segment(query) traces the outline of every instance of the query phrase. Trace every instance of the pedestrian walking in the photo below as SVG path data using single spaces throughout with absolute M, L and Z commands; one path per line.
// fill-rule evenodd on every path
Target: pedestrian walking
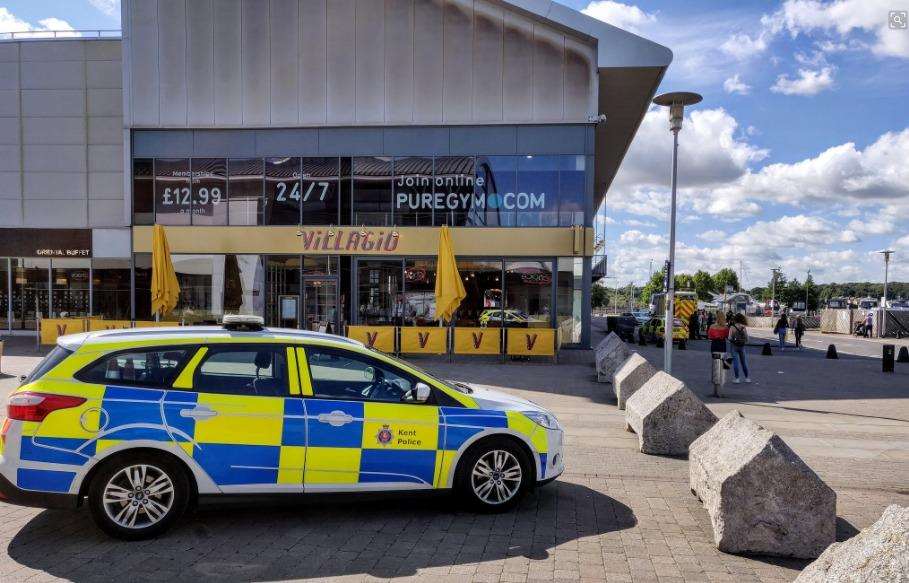
M 694 311 L 691 315 L 689 319 L 689 338 L 696 340 L 700 339 L 700 326 L 698 312 Z
M 741 382 L 740 377 L 740 368 L 744 383 L 751 383 L 750 377 L 745 355 L 745 347 L 748 341 L 747 322 L 743 314 L 736 314 L 730 327 L 728 336 L 732 358 L 734 376 L 733 383 L 737 384 Z
M 796 319 L 794 328 L 795 342 L 797 350 L 802 350 L 802 338 L 804 334 L 805 330 L 805 325 L 801 315 L 798 315 Z
M 865 317 L 864 337 L 873 337 L 873 313 L 870 309 Z
M 789 325 L 788 322 L 788 318 L 784 312 L 775 324 L 773 331 L 778 337 L 779 343 L 779 348 L 781 352 L 785 351 L 785 340 Z

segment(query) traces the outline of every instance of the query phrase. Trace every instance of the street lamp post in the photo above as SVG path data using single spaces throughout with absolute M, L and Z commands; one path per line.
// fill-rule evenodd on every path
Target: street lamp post
M 884 256 L 885 269 L 883 295 L 883 302 L 881 314 L 882 318 L 880 332 L 882 338 L 886 336 L 887 313 L 886 308 L 888 292 L 889 264 L 890 258 L 894 251 L 889 249 L 877 252 Z
M 810 277 L 811 273 L 810 268 L 807 270 L 807 274 L 805 284 L 806 295 L 805 310 L 806 316 L 809 312 L 809 287 Z
M 776 283 L 778 275 L 781 270 L 780 266 L 772 269 L 772 285 L 771 308 L 771 315 L 774 316 L 776 315 L 776 308 L 775 291 Z
M 669 107 L 669 114 L 670 130 L 673 135 L 673 146 L 671 180 L 671 199 L 669 252 L 667 278 L 667 287 L 664 326 L 664 371 L 671 375 L 672 365 L 672 343 L 674 324 L 674 262 L 676 239 L 678 145 L 678 134 L 682 126 L 685 105 L 693 105 L 702 101 L 702 96 L 696 93 L 688 92 L 670 92 L 658 96 L 652 101 L 657 105 Z

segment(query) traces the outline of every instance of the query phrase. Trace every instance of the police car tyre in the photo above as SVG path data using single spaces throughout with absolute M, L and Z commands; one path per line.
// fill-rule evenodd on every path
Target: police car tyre
M 100 529 L 111 536 L 125 540 L 141 540 L 155 537 L 168 529 L 181 517 L 188 505 L 191 489 L 185 469 L 175 460 L 168 456 L 151 453 L 140 453 L 132 455 L 119 456 L 106 462 L 93 477 L 88 493 L 88 505 L 93 519 Z
M 460 460 L 456 477 L 456 491 L 473 509 L 486 512 L 502 512 L 514 507 L 533 484 L 534 469 L 525 451 L 512 440 L 505 438 L 495 438 L 485 440 L 469 449 Z

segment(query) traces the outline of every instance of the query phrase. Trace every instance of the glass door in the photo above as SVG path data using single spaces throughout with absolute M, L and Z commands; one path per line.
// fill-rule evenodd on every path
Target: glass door
M 336 278 L 313 278 L 304 280 L 303 285 L 303 328 L 308 330 L 336 334 L 340 333 L 338 326 L 338 283 Z
M 297 254 L 293 256 L 269 256 L 267 260 L 266 275 L 266 308 L 265 313 L 266 325 L 272 327 L 301 328 L 300 290 L 300 258 Z

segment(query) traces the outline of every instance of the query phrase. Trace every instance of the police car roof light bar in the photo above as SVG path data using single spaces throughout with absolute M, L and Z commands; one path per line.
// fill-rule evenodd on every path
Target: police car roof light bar
M 259 316 L 247 315 L 224 315 L 222 321 L 222 325 L 224 329 L 231 331 L 244 331 L 253 332 L 263 330 L 264 326 L 264 318 Z

